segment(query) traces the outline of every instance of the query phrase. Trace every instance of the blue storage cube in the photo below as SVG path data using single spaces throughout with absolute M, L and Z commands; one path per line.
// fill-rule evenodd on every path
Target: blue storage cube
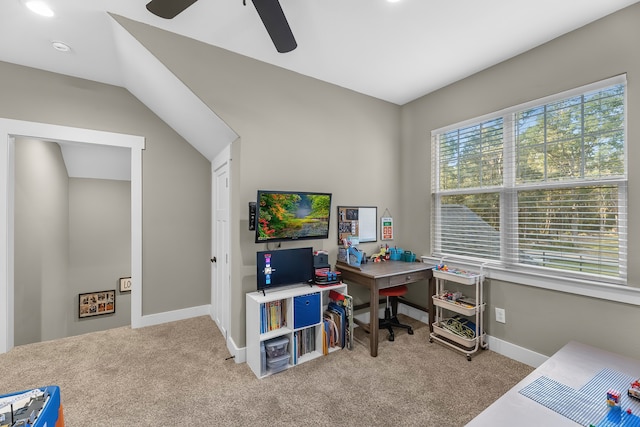
M 319 323 L 321 319 L 320 308 L 320 293 L 314 293 L 298 296 L 293 298 L 294 302 L 294 328 L 301 328 Z

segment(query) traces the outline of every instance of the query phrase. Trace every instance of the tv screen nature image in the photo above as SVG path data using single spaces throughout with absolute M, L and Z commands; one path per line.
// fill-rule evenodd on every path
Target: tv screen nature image
M 258 191 L 258 211 L 256 229 L 256 241 L 311 239 L 328 237 L 331 198 L 331 194 L 321 193 L 289 192 L 274 192 Z

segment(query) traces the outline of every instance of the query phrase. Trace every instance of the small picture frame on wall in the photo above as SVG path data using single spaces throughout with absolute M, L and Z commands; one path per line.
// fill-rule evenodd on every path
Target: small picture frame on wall
M 121 293 L 126 292 L 130 292 L 132 283 L 131 282 L 131 277 L 124 277 L 119 279 L 119 290 Z
M 107 290 L 103 291 L 79 294 L 79 318 L 83 318 L 115 313 L 115 290 Z

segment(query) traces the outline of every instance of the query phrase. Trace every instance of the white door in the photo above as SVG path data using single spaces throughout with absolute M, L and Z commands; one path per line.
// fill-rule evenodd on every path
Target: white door
M 212 163 L 212 220 L 211 297 L 212 316 L 226 340 L 228 336 L 230 304 L 230 283 L 229 216 L 230 194 L 230 145 L 224 151 L 217 156 Z

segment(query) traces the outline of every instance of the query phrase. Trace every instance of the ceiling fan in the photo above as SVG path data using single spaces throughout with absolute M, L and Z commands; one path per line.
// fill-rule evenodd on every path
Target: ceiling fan
M 293 50 L 297 47 L 297 43 L 293 35 L 287 20 L 280 5 L 279 0 L 252 0 L 255 7 L 278 52 L 283 53 L 289 52 Z M 152 0 L 145 6 L 150 12 L 160 17 L 167 19 L 172 19 L 198 0 Z M 246 0 L 243 1 L 246 6 Z

